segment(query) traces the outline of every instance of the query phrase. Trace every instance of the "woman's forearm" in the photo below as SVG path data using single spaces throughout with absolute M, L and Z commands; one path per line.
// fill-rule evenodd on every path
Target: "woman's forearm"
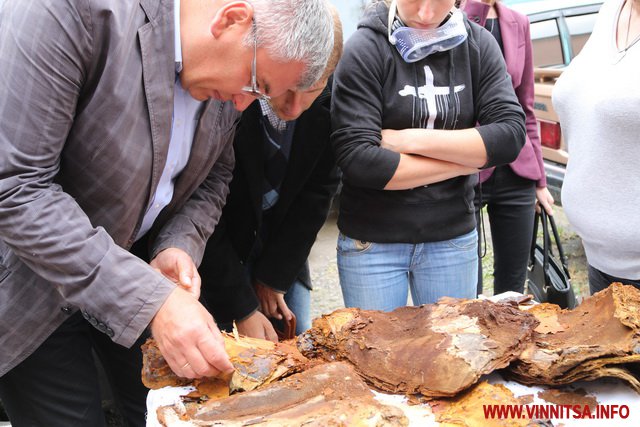
M 479 172 L 477 168 L 462 165 L 441 160 L 424 157 L 419 155 L 405 154 L 401 154 L 399 163 L 395 173 L 385 187 L 385 190 L 402 190 L 414 188 L 439 182 L 459 176 L 468 175 Z
M 481 136 L 475 128 L 470 129 L 456 130 L 414 129 L 394 130 L 386 129 L 382 131 L 382 147 L 404 154 L 411 154 L 444 161 L 472 168 L 479 168 L 487 163 L 487 152 Z

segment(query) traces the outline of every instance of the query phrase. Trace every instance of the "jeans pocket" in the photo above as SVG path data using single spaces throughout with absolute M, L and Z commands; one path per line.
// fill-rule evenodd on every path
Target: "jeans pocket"
M 476 249 L 478 241 L 477 231 L 475 229 L 470 232 L 461 236 L 451 239 L 448 242 L 451 247 L 458 249 L 465 250 Z
M 340 232 L 338 238 L 337 251 L 342 255 L 357 255 L 366 252 L 371 249 L 374 243 L 361 240 L 354 239 L 347 236 Z

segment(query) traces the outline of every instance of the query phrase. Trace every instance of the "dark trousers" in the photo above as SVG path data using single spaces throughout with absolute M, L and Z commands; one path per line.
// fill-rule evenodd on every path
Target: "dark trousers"
M 489 218 L 494 257 L 494 294 L 510 291 L 523 292 L 531 246 L 536 197 L 536 185 L 534 181 L 516 175 L 509 166 L 505 165 L 497 168 L 488 180 L 481 184 L 481 188 L 476 187 L 476 193 L 475 204 L 481 255 L 484 245 L 480 217 L 480 209 L 486 205 Z M 479 257 L 478 274 L 478 294 L 482 293 L 483 288 L 482 279 L 482 259 Z
M 619 282 L 626 285 L 632 285 L 639 289 L 640 289 L 640 279 L 630 280 L 632 279 L 625 279 L 609 275 L 595 268 L 588 264 L 588 276 L 590 291 L 591 295 L 608 287 L 611 283 L 615 282 Z
M 114 343 L 103 333 L 92 327 L 78 312 L 65 321 L 34 353 L 0 379 L 0 398 L 8 414 L 13 427 L 70 427 L 74 426 L 97 427 L 105 425 L 98 376 L 93 351 L 97 354 L 104 367 L 117 405 L 130 426 L 145 426 L 145 419 L 147 390 L 141 382 L 141 353 L 140 346 L 147 337 L 143 336 L 129 349 Z

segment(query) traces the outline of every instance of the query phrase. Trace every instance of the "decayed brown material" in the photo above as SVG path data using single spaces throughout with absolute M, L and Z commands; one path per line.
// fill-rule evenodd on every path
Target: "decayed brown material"
M 506 405 L 521 406 L 527 403 L 526 399 L 516 398 L 508 388 L 501 384 L 491 384 L 483 381 L 454 398 L 443 400 L 436 400 L 429 403 L 440 427 L 456 426 L 461 427 L 524 427 L 530 424 L 530 419 L 521 419 L 512 417 L 500 419 L 498 416 L 492 417 L 485 414 L 484 408 L 491 406 L 495 408 L 502 407 Z
M 390 313 L 362 310 L 354 308 L 342 309 L 314 320 L 312 328 L 298 338 L 298 346 L 307 357 L 320 356 L 328 360 L 348 360 L 369 383 L 379 390 L 392 393 L 419 394 L 425 397 L 451 396 L 475 383 L 481 375 L 506 366 L 517 357 L 528 342 L 537 323 L 534 317 L 507 304 L 496 304 L 489 301 L 443 299 L 438 304 L 399 308 Z
M 161 407 L 157 412 L 159 421 L 166 427 L 191 426 L 276 426 L 280 427 L 297 426 L 401 426 L 408 426 L 408 420 L 399 408 L 383 405 L 375 400 L 371 392 L 350 365 L 343 363 L 328 363 L 319 365 L 304 372 L 290 376 L 261 389 L 234 395 L 228 398 L 199 404 L 190 403 Z
M 555 389 L 547 389 L 537 393 L 537 396 L 547 402 L 559 405 L 567 405 L 572 406 L 577 405 L 582 408 L 586 406 L 595 409 L 599 403 L 595 396 L 587 394 L 585 390 L 581 389 L 570 391 Z
M 274 343 L 270 341 L 228 334 L 224 333 L 225 348 L 235 369 L 228 386 L 231 392 L 252 390 L 259 386 L 267 384 L 282 377 L 301 370 L 308 360 L 302 356 L 295 346 L 282 342 Z M 168 386 L 178 386 L 191 384 L 193 380 L 178 377 L 169 367 L 153 339 L 149 339 L 142 347 L 143 359 L 142 380 L 144 385 L 152 390 Z M 199 379 L 193 384 L 201 390 L 214 386 L 210 381 Z M 224 394 L 217 383 L 216 395 Z
M 633 287 L 615 283 L 606 289 L 584 300 L 579 306 L 572 310 L 562 310 L 555 305 L 541 304 L 529 310 L 540 322 L 534 336 L 534 340 L 511 366 L 510 371 L 516 380 L 525 384 L 540 384 L 555 385 L 566 384 L 580 380 L 592 380 L 602 377 L 617 377 L 626 381 L 640 394 L 640 381 L 630 368 L 634 364 L 638 370 L 640 359 L 640 291 Z

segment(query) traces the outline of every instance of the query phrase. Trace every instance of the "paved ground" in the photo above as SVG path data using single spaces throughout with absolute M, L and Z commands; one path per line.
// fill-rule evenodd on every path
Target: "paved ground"
M 312 281 L 314 288 L 312 293 L 311 310 L 311 315 L 312 319 L 344 306 L 341 292 L 339 284 L 338 273 L 336 261 L 336 245 L 338 233 L 336 222 L 337 217 L 335 213 L 332 213 L 319 233 L 310 255 L 309 259 Z

